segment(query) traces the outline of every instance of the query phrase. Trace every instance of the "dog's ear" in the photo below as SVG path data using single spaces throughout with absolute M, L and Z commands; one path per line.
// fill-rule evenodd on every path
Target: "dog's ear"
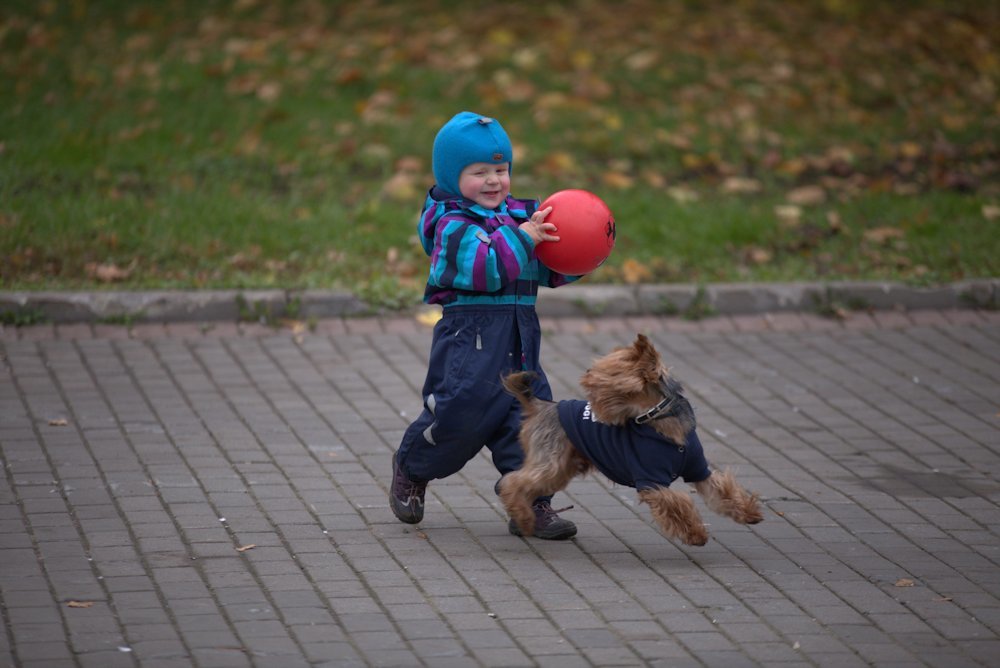
M 640 371 L 645 381 L 649 383 L 655 383 L 659 381 L 661 364 L 659 355 L 654 346 L 645 335 L 639 333 L 633 345 Z

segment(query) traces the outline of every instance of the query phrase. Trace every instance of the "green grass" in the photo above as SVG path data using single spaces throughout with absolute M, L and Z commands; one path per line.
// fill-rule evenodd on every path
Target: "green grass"
M 1000 267 L 1000 44 L 1000 11 L 994 3 L 821 1 L 581 2 L 477 4 L 452 2 L 362 3 L 77 0 L 69 2 L 15 0 L 0 6 L 0 289 L 194 287 L 340 287 L 405 302 L 421 292 L 427 261 L 415 240 L 416 217 L 432 178 L 428 153 L 438 126 L 466 107 L 500 118 L 515 142 L 514 195 L 542 197 L 560 188 L 588 188 L 606 199 L 619 221 L 615 254 L 588 280 L 612 282 L 891 279 L 925 284 L 997 275 Z M 821 186 L 825 197 L 788 217 L 788 200 L 803 186 Z

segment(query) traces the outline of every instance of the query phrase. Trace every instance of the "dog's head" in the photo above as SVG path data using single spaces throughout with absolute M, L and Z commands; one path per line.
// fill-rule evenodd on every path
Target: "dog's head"
M 595 361 L 582 377 L 580 382 L 590 403 L 596 419 L 606 424 L 625 425 L 630 421 L 647 422 L 665 436 L 678 443 L 684 443 L 687 434 L 695 425 L 693 411 L 683 395 L 680 383 L 671 377 L 658 352 L 646 336 L 639 334 L 631 345 L 617 348 Z

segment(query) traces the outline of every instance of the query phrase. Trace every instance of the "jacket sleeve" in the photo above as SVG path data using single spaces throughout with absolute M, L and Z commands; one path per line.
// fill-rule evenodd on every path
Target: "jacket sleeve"
M 534 244 L 528 235 L 515 228 L 503 226 L 491 233 L 462 216 L 446 216 L 437 222 L 434 247 L 431 257 L 429 282 L 437 287 L 489 293 L 494 292 L 517 280 L 524 267 L 534 259 Z
M 539 283 L 548 287 L 553 288 L 559 287 L 576 281 L 583 277 L 581 275 L 567 275 L 556 272 L 550 269 L 539 261 Z

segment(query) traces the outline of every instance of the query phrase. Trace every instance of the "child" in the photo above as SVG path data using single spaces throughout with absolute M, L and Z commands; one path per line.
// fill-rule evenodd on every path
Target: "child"
M 407 429 L 392 462 L 391 509 L 400 521 L 413 524 L 422 521 L 426 483 L 456 473 L 486 445 L 501 476 L 521 467 L 524 455 L 518 440 L 520 404 L 502 388 L 500 378 L 511 371 L 532 370 L 538 375 L 532 390 L 537 398 L 552 399 L 552 393 L 539 361 L 540 327 L 534 305 L 539 284 L 557 288 L 580 277 L 557 274 L 536 261 L 534 250 L 539 243 L 557 241 L 555 225 L 544 221 L 551 208 L 538 211 L 536 201 L 511 198 L 512 145 L 499 121 L 470 112 L 459 112 L 439 130 L 433 146 L 433 171 L 437 183 L 428 194 L 417 230 L 425 251 L 430 257 L 430 273 L 423 301 L 443 306 L 443 314 L 434 330 L 428 370 L 422 393 L 425 409 Z M 534 500 L 535 536 L 552 540 L 568 539 L 576 534 L 576 526 L 553 511 L 549 496 Z M 509 522 L 510 533 L 522 535 L 515 522 Z

